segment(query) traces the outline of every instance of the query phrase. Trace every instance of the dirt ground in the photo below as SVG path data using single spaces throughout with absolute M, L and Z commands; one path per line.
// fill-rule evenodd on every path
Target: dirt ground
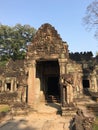
M 66 116 L 68 117 L 63 117 L 59 114 L 57 114 L 58 110 L 60 110 L 60 106 L 59 104 L 55 104 L 51 103 L 53 104 L 40 104 L 38 108 L 37 107 L 37 112 L 32 112 L 27 115 L 23 116 L 16 116 L 12 118 L 14 119 L 11 119 L 11 117 L 6 118 L 10 120 L 7 120 L 3 121 L 0 125 L 0 130 L 71 130 L 70 125 L 72 118 L 73 117 Z M 82 101 L 80 101 L 77 103 L 77 107 L 78 107 L 83 110 L 84 114 L 87 116 L 94 116 L 93 113 L 88 113 L 90 112 L 86 109 L 85 104 L 90 103 L 96 103 L 89 99 L 86 100 Z
M 69 130 L 70 126 L 70 122 L 72 117 L 63 117 L 59 114 L 57 114 L 58 109 L 59 111 L 60 106 L 57 104 L 48 104 L 50 105 L 41 104 L 39 107 L 37 112 L 32 112 L 27 115 L 23 116 L 16 116 L 12 118 L 14 119 L 10 119 L 11 117 L 8 118 L 11 120 L 3 121 L 0 125 L 0 130 Z

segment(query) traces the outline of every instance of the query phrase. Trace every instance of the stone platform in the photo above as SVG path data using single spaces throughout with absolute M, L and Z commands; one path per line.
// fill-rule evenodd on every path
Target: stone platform
M 61 108 L 62 114 L 62 116 L 72 116 L 72 117 L 76 115 L 77 108 L 76 107 L 72 107 L 66 106 L 68 107 L 63 107 Z

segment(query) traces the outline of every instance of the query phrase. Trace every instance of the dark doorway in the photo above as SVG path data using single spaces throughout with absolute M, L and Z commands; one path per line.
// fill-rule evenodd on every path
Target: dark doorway
M 10 92 L 11 88 L 11 83 L 6 83 L 7 87 L 7 91 L 8 89 Z
M 46 99 L 49 104 L 49 102 L 52 103 L 60 103 L 60 90 L 59 81 L 59 77 L 55 77 L 51 76 L 53 77 L 48 77 L 47 86 L 47 90 Z
M 83 80 L 83 88 L 89 88 L 90 87 L 89 82 L 89 80 Z
M 60 97 L 60 93 L 59 80 L 60 70 L 58 60 L 39 60 L 38 62 L 37 60 L 36 69 L 36 77 L 39 78 L 40 82 L 40 90 L 43 91 L 44 96 L 47 102 L 52 102 L 56 101 L 59 102 Z
M 48 86 L 47 90 L 47 93 L 48 95 L 59 96 L 60 94 L 59 81 L 59 77 L 48 77 L 47 88 Z

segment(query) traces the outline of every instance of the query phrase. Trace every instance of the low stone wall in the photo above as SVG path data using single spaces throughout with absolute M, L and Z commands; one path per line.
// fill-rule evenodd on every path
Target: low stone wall
M 6 112 L 0 112 L 0 123 L 6 120 L 7 120 L 11 119 L 10 115 L 10 111 Z
M 17 102 L 12 105 L 14 106 L 11 106 L 11 115 L 14 116 L 20 115 L 24 115 L 28 114 L 30 108 L 29 107 L 27 104 L 20 102 L 22 103 L 19 102 Z
M 0 112 L 0 121 L 6 116 L 6 112 Z
M 15 102 L 16 100 L 17 102 L 18 93 L 16 92 L 1 92 L 0 95 L 0 104 L 11 104 Z

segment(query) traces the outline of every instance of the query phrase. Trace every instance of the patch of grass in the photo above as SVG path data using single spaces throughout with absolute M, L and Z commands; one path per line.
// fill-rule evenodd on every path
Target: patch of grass
M 0 112 L 8 112 L 10 109 L 11 108 L 7 105 L 0 105 Z
M 0 66 L 3 67 L 6 65 L 7 61 L 0 61 Z
M 98 117 L 97 115 L 94 123 L 93 126 L 93 130 L 98 130 Z
M 98 125 L 94 124 L 93 129 L 94 130 L 98 130 Z

